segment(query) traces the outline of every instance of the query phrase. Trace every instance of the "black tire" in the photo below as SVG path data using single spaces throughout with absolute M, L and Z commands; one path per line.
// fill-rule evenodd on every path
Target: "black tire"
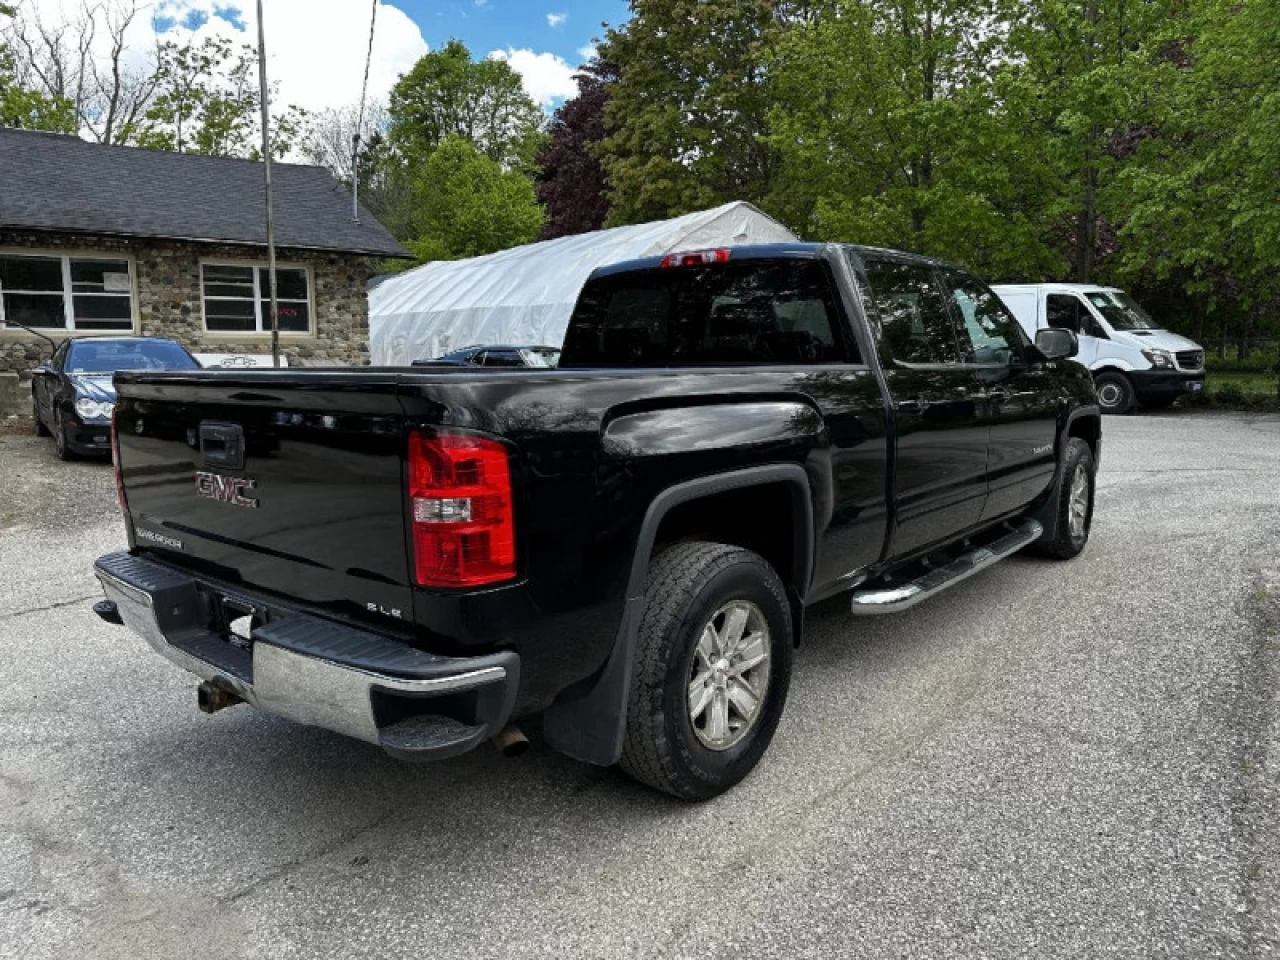
M 50 435 L 50 432 L 41 419 L 38 404 L 33 396 L 32 403 L 32 412 L 34 423 L 34 434 L 38 437 L 45 437 Z
M 651 561 L 646 589 L 646 608 L 639 626 L 621 767 L 634 778 L 658 790 L 686 800 L 708 800 L 737 784 L 755 767 L 772 739 L 784 708 L 791 674 L 793 641 L 791 615 L 784 587 L 772 567 L 761 556 L 736 546 L 695 541 L 670 547 Z M 767 631 L 757 631 L 769 652 L 763 697 L 749 722 L 740 721 L 738 740 L 720 750 L 704 745 L 708 727 L 697 733 L 689 701 L 695 660 L 705 626 L 717 619 L 717 613 L 735 602 L 754 611 L 751 615 L 767 626 Z M 708 670 L 706 683 L 736 683 L 721 671 L 714 682 Z M 721 687 L 728 717 L 730 693 Z
M 1079 438 L 1070 438 L 1060 483 L 1055 493 L 1057 500 L 1056 529 L 1053 538 L 1037 542 L 1036 548 L 1041 554 L 1055 559 L 1068 560 L 1080 554 L 1088 542 L 1094 506 L 1096 470 L 1093 454 L 1087 443 Z M 1072 516 L 1073 485 L 1079 471 L 1083 471 L 1087 492 L 1082 529 L 1073 533 Z
M 1160 395 L 1146 398 L 1140 401 L 1142 407 L 1153 410 L 1164 410 L 1170 408 L 1178 398 L 1177 395 Z
M 1101 411 L 1105 414 L 1124 414 L 1130 410 L 1134 401 L 1134 392 L 1132 384 L 1123 373 L 1109 371 L 1095 375 L 1095 385 Z
M 52 429 L 55 445 L 55 452 L 59 460 L 67 462 L 79 459 L 71 448 L 66 435 L 66 430 L 59 412 L 55 410 L 54 415 L 54 424 Z

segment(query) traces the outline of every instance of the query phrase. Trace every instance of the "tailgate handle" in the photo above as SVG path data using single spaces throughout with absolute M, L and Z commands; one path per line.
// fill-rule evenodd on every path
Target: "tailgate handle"
M 245 444 L 243 428 L 237 424 L 204 421 L 199 426 L 199 443 L 202 456 L 207 466 L 219 466 L 235 470 L 243 470 L 245 461 Z

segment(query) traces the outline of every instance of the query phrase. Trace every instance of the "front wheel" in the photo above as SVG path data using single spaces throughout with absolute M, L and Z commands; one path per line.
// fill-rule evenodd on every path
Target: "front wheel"
M 790 611 L 784 587 L 772 567 L 759 555 L 736 546 L 705 542 L 674 545 L 650 562 L 645 610 L 639 627 L 621 767 L 636 780 L 682 799 L 699 800 L 715 797 L 743 779 L 755 767 L 771 740 L 782 713 L 789 685 L 793 642 Z
M 1055 536 L 1052 540 L 1043 540 L 1038 543 L 1039 552 L 1056 559 L 1069 559 L 1075 557 L 1084 549 L 1089 537 L 1093 513 L 1096 472 L 1092 450 L 1082 438 L 1071 438 L 1066 452 L 1061 481 L 1057 491 L 1057 512 Z
M 1109 414 L 1124 414 L 1133 406 L 1134 394 L 1132 385 L 1127 377 L 1120 373 L 1106 371 L 1095 376 L 1095 385 L 1101 412 Z

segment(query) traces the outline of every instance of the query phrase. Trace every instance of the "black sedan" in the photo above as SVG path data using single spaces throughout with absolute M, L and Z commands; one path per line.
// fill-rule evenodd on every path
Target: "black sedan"
M 49 362 L 33 371 L 32 404 L 37 436 L 53 435 L 58 458 L 68 460 L 81 456 L 110 454 L 110 423 L 116 397 L 112 379 L 117 370 L 197 369 L 200 365 L 188 351 L 172 339 L 148 337 L 87 337 L 67 339 L 58 346 Z
M 549 368 L 557 366 L 561 352 L 559 348 L 547 346 L 475 345 L 451 352 L 433 360 L 412 361 L 414 366 L 471 366 Z

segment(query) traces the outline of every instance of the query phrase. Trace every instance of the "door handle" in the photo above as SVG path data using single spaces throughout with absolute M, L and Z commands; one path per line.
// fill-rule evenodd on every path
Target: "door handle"
M 1001 388 L 995 388 L 987 392 L 987 397 L 992 403 L 1001 404 L 1007 402 L 1010 396 L 1009 392 Z
M 930 400 L 925 396 L 919 395 L 915 397 L 899 401 L 897 405 L 899 409 L 914 410 L 921 413 L 925 412 L 930 406 Z
M 235 470 L 244 470 L 246 446 L 243 428 L 238 424 L 222 423 L 207 421 L 202 421 L 199 426 L 199 447 L 206 466 L 220 466 Z

